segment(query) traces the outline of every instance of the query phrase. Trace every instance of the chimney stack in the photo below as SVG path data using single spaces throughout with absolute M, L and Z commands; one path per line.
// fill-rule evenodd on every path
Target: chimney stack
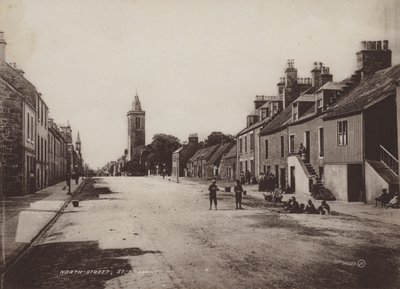
M 4 32 L 0 32 L 0 60 L 1 62 L 5 62 L 6 52 L 6 46 L 7 44 L 4 38 Z
M 388 40 L 381 41 L 361 41 L 363 47 L 366 42 L 366 49 L 361 50 L 357 54 L 357 68 L 361 73 L 362 78 L 369 76 L 373 74 L 377 71 L 383 69 L 391 67 L 391 51 L 388 46 Z

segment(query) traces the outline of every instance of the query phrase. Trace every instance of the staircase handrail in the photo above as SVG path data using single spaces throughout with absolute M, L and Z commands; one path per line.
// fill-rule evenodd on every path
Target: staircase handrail
M 380 160 L 385 164 L 397 175 L 399 175 L 399 162 L 397 158 L 393 156 L 390 152 L 381 145 L 380 146 L 381 151 L 380 156 Z M 383 153 L 389 156 L 391 161 L 394 162 L 394 166 L 383 158 L 383 154 L 381 153 Z

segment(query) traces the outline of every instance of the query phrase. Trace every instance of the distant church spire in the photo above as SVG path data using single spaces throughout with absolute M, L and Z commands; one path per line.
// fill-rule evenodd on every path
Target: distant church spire
M 77 134 L 77 139 L 76 143 L 81 143 L 80 138 L 79 130 Z
M 139 99 L 139 95 L 138 97 L 137 92 L 136 90 L 136 95 L 135 95 L 133 104 L 132 109 L 134 111 L 142 111 L 141 106 L 140 100 Z

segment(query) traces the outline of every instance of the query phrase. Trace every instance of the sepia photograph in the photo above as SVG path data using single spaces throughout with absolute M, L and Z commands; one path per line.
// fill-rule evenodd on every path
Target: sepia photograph
M 159 289 L 400 289 L 400 0 L 0 0 L 0 289 Z

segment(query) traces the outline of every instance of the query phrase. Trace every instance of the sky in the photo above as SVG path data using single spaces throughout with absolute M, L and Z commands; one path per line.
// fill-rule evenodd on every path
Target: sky
M 350 76 L 356 68 L 356 52 L 360 50 L 360 41 L 389 40 L 389 47 L 393 51 L 392 64 L 400 64 L 400 1 L 396 0 L 242 0 L 167 0 L 0 0 L 0 30 L 4 31 L 7 44 L 7 62 L 14 62 L 25 71 L 25 76 L 37 87 L 50 109 L 50 116 L 59 124 L 71 123 L 75 139 L 79 129 L 84 160 L 94 169 L 120 157 L 127 146 L 127 113 L 131 108 L 136 88 L 146 115 L 146 143 L 150 143 L 154 133 L 172 134 L 184 142 L 190 133 L 197 133 L 202 140 L 213 131 L 235 134 L 245 127 L 246 117 L 254 108 L 254 97 L 259 94 L 276 95 L 278 79 L 283 76 L 287 59 L 294 59 L 300 77 L 309 77 L 315 60 L 329 66 L 335 82 Z

